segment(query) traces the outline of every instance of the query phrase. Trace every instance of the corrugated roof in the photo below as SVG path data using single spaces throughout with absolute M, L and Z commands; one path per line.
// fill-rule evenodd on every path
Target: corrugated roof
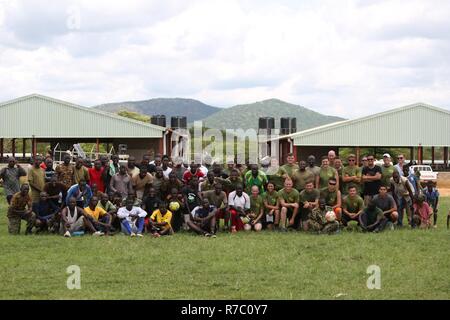
M 64 101 L 36 94 L 33 94 L 5 102 L 0 103 L 0 118 L 2 122 L 0 129 L 0 137 L 5 138 L 30 138 L 34 136 L 37 138 L 161 138 L 165 129 L 166 128 L 141 122 L 98 110 L 84 107 Z
M 407 147 L 422 146 L 450 146 L 450 111 L 432 106 L 424 103 L 413 104 L 360 118 L 333 123 L 281 137 L 281 139 L 286 138 L 293 138 L 295 146 L 351 146 L 355 147 L 360 146 L 386 147 L 403 146 Z

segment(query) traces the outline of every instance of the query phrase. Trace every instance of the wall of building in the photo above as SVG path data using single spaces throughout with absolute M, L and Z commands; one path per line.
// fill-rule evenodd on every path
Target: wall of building
M 306 161 L 309 155 L 313 155 L 316 157 L 317 165 L 319 165 L 320 161 L 320 160 L 323 156 L 327 156 L 327 155 L 330 150 L 334 150 L 338 156 L 338 148 L 336 147 L 311 146 L 305 147 L 307 146 L 297 146 L 297 157 L 298 161 L 302 160 Z
M 161 139 L 148 138 L 150 139 L 113 139 L 112 142 L 114 146 L 114 150 L 115 149 L 117 153 L 119 149 L 119 144 L 123 144 L 127 145 L 127 151 L 126 153 L 137 158 L 137 159 L 141 159 L 145 154 L 149 154 L 153 157 L 155 154 L 160 153 L 160 143 Z

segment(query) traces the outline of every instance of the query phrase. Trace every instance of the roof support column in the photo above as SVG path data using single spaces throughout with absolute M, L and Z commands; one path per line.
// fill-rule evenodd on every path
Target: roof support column
M 417 156 L 418 164 L 423 164 L 423 158 L 422 160 L 423 152 L 423 147 L 421 146 L 419 146 L 417 150 Z
M 17 139 L 13 138 L 11 143 L 12 147 L 12 157 L 16 158 L 15 157 L 16 145 L 15 140 Z
M 293 151 L 295 162 L 298 162 L 298 150 L 296 145 L 294 143 L 293 147 Z
M 360 147 L 356 147 L 356 165 L 360 166 L 359 165 L 360 161 L 360 156 L 361 152 Z
M 435 147 L 431 147 L 431 153 L 432 161 L 432 165 L 436 164 L 435 163 Z
M 0 141 L 0 161 L 2 161 L 4 156 L 4 138 L 1 138 Z
M 99 146 L 100 142 L 98 137 L 96 140 L 96 159 L 98 158 L 99 152 L 100 151 L 99 147 L 101 146 Z
M 36 157 L 37 153 L 37 140 L 33 135 L 32 142 L 32 156 L 35 157 Z
M 414 159 L 414 147 L 410 147 L 410 161 L 411 163 Z
M 448 166 L 448 158 L 449 160 L 448 153 L 449 149 L 448 147 L 444 147 L 444 164 L 446 169 Z
M 23 140 L 22 153 L 24 159 L 26 156 L 26 140 L 25 138 L 21 139 Z

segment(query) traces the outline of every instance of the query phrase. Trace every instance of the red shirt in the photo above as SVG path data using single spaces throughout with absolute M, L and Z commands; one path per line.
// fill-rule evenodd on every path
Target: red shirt
M 105 192 L 105 185 L 103 180 L 102 177 L 103 171 L 104 173 L 104 168 L 102 167 L 100 171 L 98 171 L 94 168 L 90 168 L 88 169 L 90 178 L 89 184 L 92 188 L 92 186 L 94 183 L 97 185 L 99 191 L 103 193 Z
M 194 175 L 198 177 L 199 179 L 204 177 L 205 176 L 203 172 L 201 170 L 197 169 L 196 173 L 194 174 L 189 170 L 186 171 L 183 175 L 183 179 L 186 184 L 188 184 L 189 183 L 191 179 Z

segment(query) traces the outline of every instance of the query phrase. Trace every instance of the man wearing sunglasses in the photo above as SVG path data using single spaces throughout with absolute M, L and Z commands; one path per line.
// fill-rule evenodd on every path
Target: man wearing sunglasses
M 357 166 L 356 161 L 356 157 L 354 154 L 350 154 L 347 159 L 348 163 L 348 166 L 344 167 L 342 171 L 342 176 L 343 186 L 342 190 L 344 195 L 348 195 L 348 190 L 350 186 L 355 186 L 357 190 L 357 193 L 360 194 L 361 192 L 361 178 L 362 174 L 361 172 L 361 168 Z
M 365 205 L 367 206 L 370 200 L 378 193 L 381 184 L 382 172 L 381 166 L 375 165 L 375 159 L 373 155 L 367 155 L 368 166 L 362 169 L 362 180 L 364 184 L 364 193 L 363 191 Z
M 402 177 L 404 176 L 404 166 L 406 165 L 405 162 L 405 158 L 403 154 L 399 154 L 397 158 L 398 162 L 394 167 L 395 167 L 401 178 Z
M 331 179 L 329 180 L 327 188 L 321 190 L 320 197 L 321 199 L 325 199 L 326 205 L 327 206 L 331 207 L 334 212 L 336 216 L 336 218 L 339 222 L 341 219 L 341 212 L 342 214 L 341 204 L 342 200 L 341 199 L 341 193 L 339 189 L 337 187 L 337 183 L 336 179 Z

